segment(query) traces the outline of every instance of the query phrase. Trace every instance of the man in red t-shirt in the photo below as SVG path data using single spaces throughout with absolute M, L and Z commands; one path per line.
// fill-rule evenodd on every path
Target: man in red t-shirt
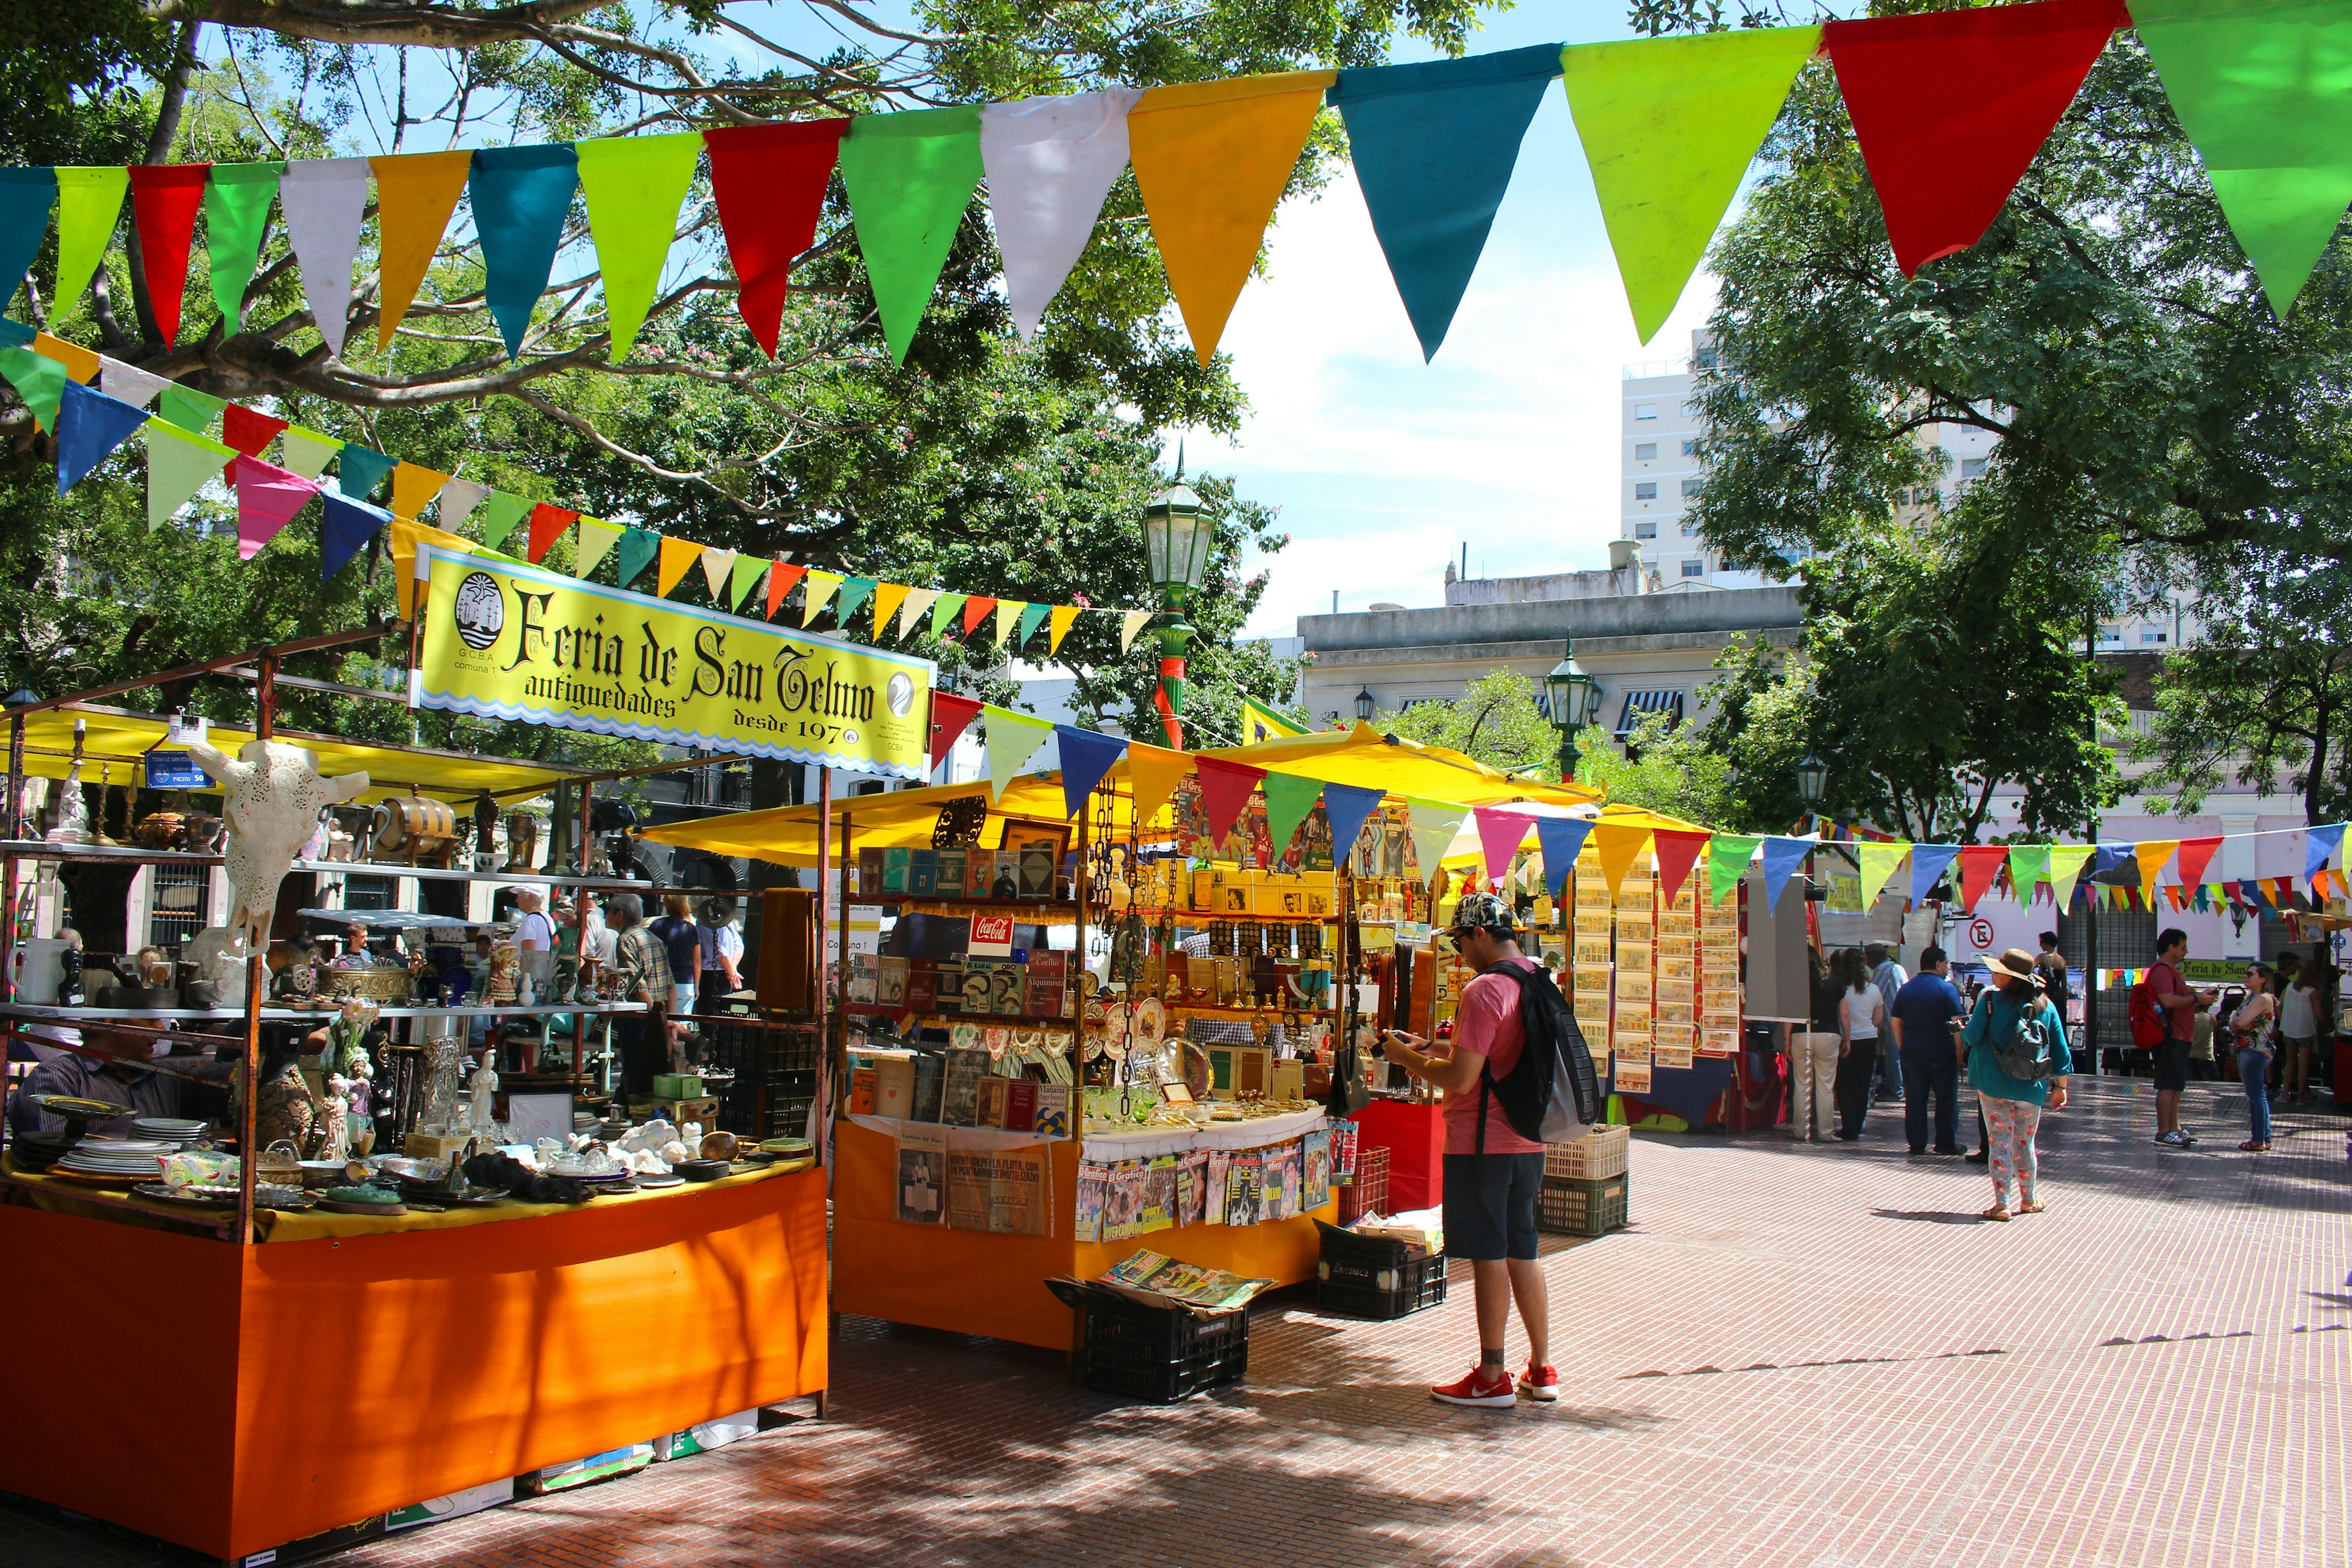
M 2147 983 L 2166 1019 L 2166 1035 L 2152 1052 L 2158 1131 L 2155 1142 L 2163 1148 L 2189 1148 L 2198 1141 L 2179 1126 L 2179 1099 L 2187 1081 L 2196 1009 L 2212 1004 L 2216 992 L 2189 990 L 2178 967 L 2186 958 L 2189 939 L 2179 928 L 2168 928 L 2158 937 L 2158 962 L 2149 969 Z
M 1516 943 L 1519 924 L 1508 903 L 1489 893 L 1465 895 L 1454 917 L 1453 936 L 1465 963 L 1480 972 L 1462 991 L 1451 1041 L 1432 1050 L 1418 1037 L 1391 1031 L 1385 1041 L 1385 1058 L 1444 1092 L 1444 1219 L 1447 1254 L 1471 1260 L 1482 1361 L 1466 1378 L 1431 1390 L 1439 1402 L 1475 1406 L 1513 1407 L 1521 1393 L 1539 1402 L 1557 1399 L 1559 1378 L 1548 1357 L 1548 1297 L 1537 1254 L 1536 1198 L 1543 1178 L 1544 1146 L 1517 1133 L 1482 1079 L 1507 1076 L 1524 1048 L 1520 983 L 1507 974 L 1484 973 L 1500 963 L 1535 970 Z M 1516 1384 L 1507 1370 L 1506 1338 L 1514 1299 L 1529 1342 L 1529 1365 Z

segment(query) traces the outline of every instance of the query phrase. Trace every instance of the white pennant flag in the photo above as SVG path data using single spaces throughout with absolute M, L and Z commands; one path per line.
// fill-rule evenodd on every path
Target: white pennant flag
M 454 479 L 443 487 L 439 496 L 438 524 L 443 530 L 453 531 L 464 523 L 479 502 L 490 493 L 490 486 L 476 481 Z
M 1152 619 L 1156 612 L 1149 610 L 1132 610 L 1124 612 L 1121 634 L 1122 654 L 1129 650 L 1139 631 Z
M 1087 243 L 1104 201 L 1129 160 L 1128 117 L 1142 89 L 1114 88 L 1088 93 L 985 105 L 981 109 L 981 144 L 1011 312 L 1024 344 L 1034 337 L 1041 319 Z
M 913 588 L 908 593 L 900 610 L 896 635 L 902 638 L 927 616 L 940 594 L 939 590 Z
M 138 406 L 146 406 L 171 380 L 100 354 L 100 388 L 107 395 Z
M 707 547 L 699 558 L 701 568 L 713 601 L 722 605 L 727 604 L 727 586 L 739 552 Z
M 343 346 L 352 288 L 352 268 L 360 243 L 371 168 L 366 157 L 289 163 L 278 191 L 289 240 L 297 257 L 306 298 L 316 324 L 332 353 L 340 357 Z

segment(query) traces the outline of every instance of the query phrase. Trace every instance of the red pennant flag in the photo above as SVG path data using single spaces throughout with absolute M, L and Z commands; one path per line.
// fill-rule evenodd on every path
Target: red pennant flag
M 194 224 L 201 205 L 211 164 L 205 163 L 131 166 L 128 175 L 150 304 L 159 331 L 167 346 L 175 340 L 181 318 Z
M 239 405 L 229 404 L 224 411 L 223 442 L 239 453 L 258 458 L 278 433 L 288 427 L 289 422 L 258 412 Z M 235 467 L 234 462 L 224 468 L 224 480 L 234 481 Z
M 2293 884 L 2294 879 L 2290 877 L 2273 878 L 2269 883 L 2273 907 L 2284 912 L 2293 909 L 2294 898 Z
M 982 710 L 982 704 L 979 700 L 956 695 L 934 689 L 932 694 L 929 755 L 931 766 L 935 771 L 945 758 L 949 751 Z
M 1194 761 L 1211 842 L 1221 843 L 1232 831 L 1249 798 L 1265 774 L 1265 769 L 1200 755 Z
M 1898 265 L 1907 277 L 1928 262 L 1977 243 L 2074 98 L 2113 31 L 2128 24 L 2124 0 L 2046 0 L 2037 4 L 1937 11 L 1827 23 L 1823 38 L 1880 203 Z
M 2009 851 L 2005 846 L 1964 846 L 1960 854 L 1963 909 L 1972 913 L 1978 901 L 1991 887 L 1996 878 L 2008 862 Z
M 578 520 L 578 512 L 540 502 L 530 514 L 527 558 L 533 564 L 539 563 L 554 542 Z
M 805 566 L 788 564 L 779 560 L 771 569 L 766 605 L 766 618 L 772 620 L 790 591 L 805 574 Z
M 975 634 L 979 627 L 994 610 L 999 602 L 994 598 L 972 595 L 967 599 L 962 611 L 962 626 L 967 638 Z
M 714 197 L 739 286 L 739 311 L 752 335 L 772 359 L 775 354 L 791 262 L 811 247 L 841 140 L 851 121 L 846 117 L 713 129 L 703 133 L 710 162 Z
M 2179 840 L 2176 851 L 2176 859 L 2181 880 L 2185 885 L 2197 886 L 2203 882 L 2205 870 L 2222 842 L 2221 835 Z
M 1697 858 L 1707 852 L 1713 836 L 1707 832 L 1682 830 L 1656 830 L 1652 837 L 1658 863 L 1662 900 L 1666 905 L 1672 904 Z

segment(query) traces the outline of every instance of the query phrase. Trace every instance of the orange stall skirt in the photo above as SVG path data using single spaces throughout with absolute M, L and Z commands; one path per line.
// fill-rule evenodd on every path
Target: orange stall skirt
M 5 1379 L 12 1418 L 0 1425 L 0 1487 L 226 1559 L 306 1538 L 383 1511 L 682 1429 L 693 1423 L 825 1388 L 825 1172 L 818 1169 L 719 1189 L 501 1224 L 247 1247 L 18 1206 L 0 1207 L 0 1323 L 17 1352 Z
M 1054 1235 L 1039 1237 L 958 1230 L 897 1221 L 893 1192 L 897 1162 L 895 1140 L 844 1119 L 835 1127 L 834 1305 L 839 1312 L 1067 1351 L 1073 1347 L 1074 1314 L 1041 1283 L 1053 1275 L 1095 1278 L 1139 1248 L 1285 1286 L 1315 1279 L 1320 1245 L 1314 1219 L 1336 1221 L 1337 1201 L 1298 1217 L 1249 1226 L 1187 1226 L 1113 1243 L 1080 1243 L 1074 1240 L 1078 1140 L 1052 1142 L 1054 1188 L 1049 1211 Z

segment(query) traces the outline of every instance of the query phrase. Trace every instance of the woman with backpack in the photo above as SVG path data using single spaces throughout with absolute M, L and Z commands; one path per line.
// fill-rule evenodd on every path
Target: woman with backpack
M 2039 1197 L 2035 1140 L 2043 1110 L 2062 1110 L 2067 1101 L 2066 1078 L 2074 1067 L 2062 1017 L 2042 992 L 2031 954 L 2014 947 L 1987 962 L 1996 988 L 1982 998 L 1961 1034 L 1971 1087 L 1977 1090 L 1988 1128 L 1988 1151 L 1996 1202 L 1980 1215 L 1989 1221 L 2008 1221 L 2014 1214 L 2040 1213 L 2045 1206 Z
M 2250 965 L 2246 978 L 2246 999 L 2230 1017 L 2229 1024 L 2241 1080 L 2245 1089 L 2252 1125 L 2250 1139 L 2238 1146 L 2242 1152 L 2265 1152 L 2271 1149 L 2272 1126 L 2269 1074 L 2275 1045 L 2273 1028 L 2277 1011 L 2277 998 L 2272 994 L 2273 970 L 2259 963 Z

